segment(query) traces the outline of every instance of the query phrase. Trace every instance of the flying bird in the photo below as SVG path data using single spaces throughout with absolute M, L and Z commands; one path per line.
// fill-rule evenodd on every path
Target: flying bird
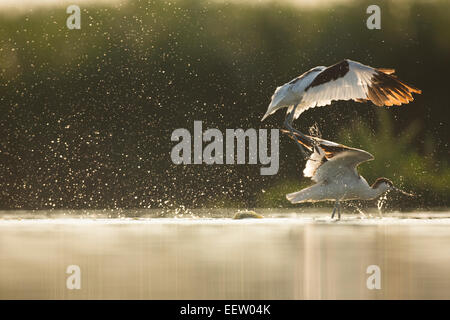
M 375 68 L 347 59 L 340 62 L 328 67 L 323 66 L 315 67 L 276 89 L 269 106 L 261 121 L 282 108 L 287 108 L 287 115 L 285 121 L 285 125 L 291 132 L 295 132 L 306 137 L 302 133 L 292 128 L 292 122 L 299 117 L 301 113 L 311 108 L 329 105 L 334 101 L 343 100 L 353 100 L 357 102 L 364 102 L 369 101 L 378 106 L 388 106 L 406 104 L 413 101 L 413 93 L 420 94 L 420 90 L 401 81 L 394 75 L 395 69 Z
M 364 150 L 348 147 L 344 145 L 312 136 L 305 135 L 307 139 L 297 133 L 286 130 L 281 131 L 287 133 L 293 140 L 302 145 L 310 152 L 310 156 L 306 163 L 303 173 L 305 177 L 311 178 L 316 184 L 296 192 L 285 195 L 287 199 L 293 204 L 297 203 L 325 201 L 336 201 L 331 216 L 332 219 L 337 211 L 339 220 L 341 215 L 340 202 L 348 200 L 367 200 L 374 199 L 386 192 L 390 190 L 396 190 L 408 196 L 413 196 L 413 195 L 397 188 L 393 184 L 388 178 L 379 178 L 370 186 L 366 180 L 357 172 L 358 164 L 375 159 L 372 155 Z

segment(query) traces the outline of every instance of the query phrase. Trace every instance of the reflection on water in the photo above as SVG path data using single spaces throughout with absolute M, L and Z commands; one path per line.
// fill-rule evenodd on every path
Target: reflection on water
M 348 220 L 338 222 L 329 221 L 328 215 L 297 215 L 287 214 L 263 219 L 247 220 L 193 218 L 181 219 L 167 218 L 99 219 L 11 219 L 15 214 L 10 212 L 0 222 L 0 298 L 67 299 L 333 299 L 375 298 L 382 299 L 450 298 L 450 213 L 442 213 L 431 219 L 425 214 L 379 218 L 361 219 L 343 216 Z M 66 290 L 67 265 L 79 265 L 82 273 L 82 290 Z M 381 269 L 381 290 L 368 290 L 366 285 L 368 265 L 378 265 Z

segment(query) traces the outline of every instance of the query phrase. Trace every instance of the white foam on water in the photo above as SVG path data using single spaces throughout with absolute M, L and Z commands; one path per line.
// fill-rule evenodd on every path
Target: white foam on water
M 373 217 L 363 217 L 351 215 L 345 216 L 340 220 L 331 219 L 328 212 L 323 214 L 288 216 L 290 217 L 277 217 L 275 216 L 258 219 L 204 218 L 100 218 L 78 217 L 56 218 L 37 218 L 15 219 L 11 218 L 5 219 L 0 219 L 0 225 L 41 225 L 45 224 L 60 225 L 131 225 L 135 224 L 164 225 L 171 225 L 175 224 L 184 225 L 295 225 L 318 224 L 341 225 L 450 225 L 450 213 L 432 214 L 428 213 L 418 214 L 405 214 L 393 216 Z

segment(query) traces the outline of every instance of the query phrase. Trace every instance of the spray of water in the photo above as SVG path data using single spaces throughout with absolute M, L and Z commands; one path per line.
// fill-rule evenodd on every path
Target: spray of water
M 322 135 L 318 125 L 317 122 L 313 124 L 309 129 L 309 133 L 310 135 L 315 137 L 322 138 Z
M 350 203 L 358 212 L 361 216 L 362 219 L 365 219 L 366 218 L 366 214 L 360 209 L 362 208 L 359 208 L 357 204 L 351 203 Z
M 382 209 L 386 203 L 388 198 L 387 199 L 387 194 L 390 192 L 388 191 L 380 197 L 379 198 L 377 202 L 377 206 L 378 212 L 380 216 L 381 218 L 382 216 Z

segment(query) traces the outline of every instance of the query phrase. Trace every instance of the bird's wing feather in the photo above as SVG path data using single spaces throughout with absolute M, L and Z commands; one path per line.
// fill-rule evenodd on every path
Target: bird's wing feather
M 356 173 L 356 168 L 360 163 L 374 159 L 373 155 L 361 149 L 353 148 L 331 141 L 308 135 L 301 136 L 298 133 L 283 129 L 281 131 L 302 145 L 312 153 L 306 163 L 303 173 L 305 177 L 310 177 L 314 182 L 319 182 L 331 177 L 332 179 L 336 174 L 341 174 L 345 170 L 348 174 L 348 170 Z
M 314 178 L 313 178 L 320 166 L 324 164 L 327 160 L 324 150 L 318 146 L 315 146 L 313 149 L 314 151 L 310 156 L 305 165 L 305 167 L 303 171 L 303 175 L 306 177 L 312 178 L 314 181 Z
M 322 149 L 325 156 L 327 160 L 331 159 L 336 155 L 342 152 L 352 150 L 362 152 L 366 152 L 363 150 L 350 147 L 331 141 L 308 135 L 304 135 L 306 139 L 301 136 L 296 132 L 292 132 L 285 129 L 281 129 L 281 132 L 287 134 L 288 136 L 302 145 L 311 152 L 317 151 L 313 149 L 315 144 Z
M 270 105 L 269 106 L 261 121 L 263 121 L 270 115 L 280 108 L 290 105 L 286 102 L 294 99 L 292 92 L 289 91 L 289 84 L 284 84 L 283 86 L 277 87 L 277 88 L 272 96 Z
M 296 110 L 295 118 L 298 118 L 301 113 L 310 108 L 318 107 L 328 105 L 333 101 L 340 100 L 353 100 L 359 102 L 371 101 L 378 106 L 388 106 L 406 104 L 413 100 L 412 93 L 421 93 L 420 90 L 404 83 L 393 76 L 394 69 L 378 69 L 353 61 L 347 59 L 329 67 L 320 72 L 314 79 L 305 89 L 302 100 L 299 106 Z
M 365 151 L 356 149 L 352 149 L 337 153 L 333 157 L 322 164 L 317 168 L 312 178 L 312 180 L 316 182 L 320 182 L 324 181 L 328 179 L 333 179 L 339 176 L 344 176 L 350 173 L 357 175 L 356 168 L 360 163 L 375 159 L 371 154 Z
M 277 88 L 271 98 L 271 102 L 265 114 L 261 120 L 262 121 L 270 115 L 274 113 L 279 109 L 285 107 L 289 107 L 290 111 L 297 104 L 301 101 L 301 95 L 306 86 L 314 79 L 316 75 L 326 68 L 322 66 L 320 67 L 316 67 L 308 71 Z

